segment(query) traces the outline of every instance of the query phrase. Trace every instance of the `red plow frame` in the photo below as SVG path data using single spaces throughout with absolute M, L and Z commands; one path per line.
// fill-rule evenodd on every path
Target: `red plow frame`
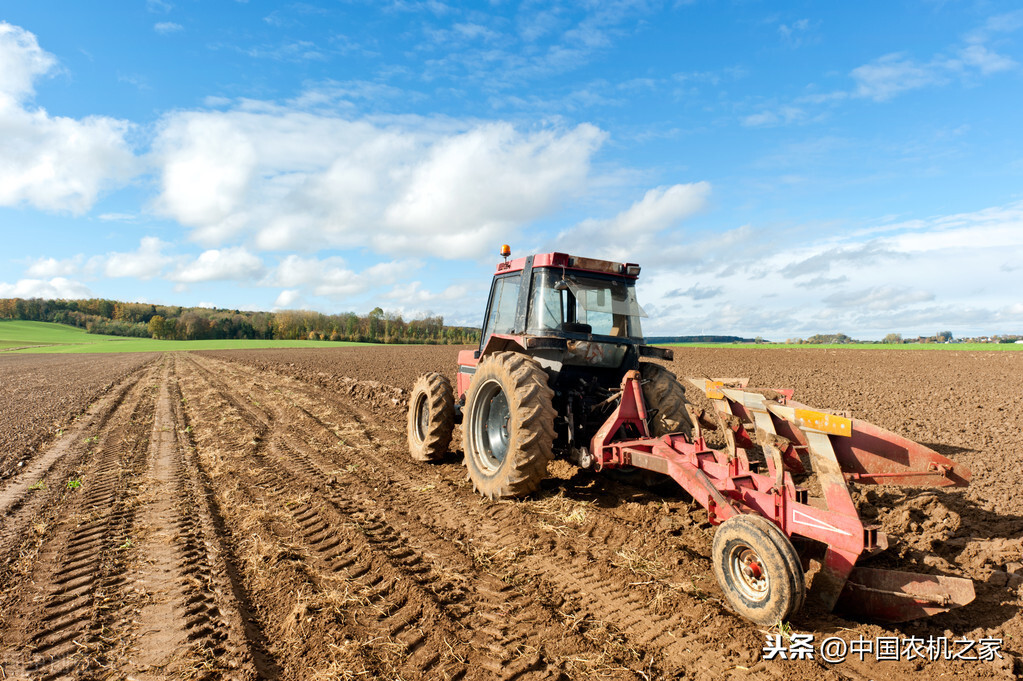
M 713 421 L 692 409 L 693 437 L 679 433 L 651 439 L 638 371 L 625 375 L 618 407 L 593 438 L 591 448 L 596 469 L 630 466 L 669 475 L 708 511 L 710 522 L 717 525 L 737 516 L 751 514 L 768 519 L 789 539 L 803 538 L 820 542 L 826 549 L 810 593 L 826 608 L 882 621 L 900 622 L 943 612 L 974 600 L 974 585 L 969 579 L 859 567 L 856 562 L 887 548 L 887 537 L 876 527 L 862 524 L 847 483 L 919 486 L 966 486 L 971 471 L 922 445 L 858 419 L 816 410 L 792 400 L 792 390 L 749 390 L 744 379 L 688 380 L 711 400 L 715 410 Z M 822 494 L 814 497 L 793 482 L 793 474 L 815 473 Z M 725 450 L 708 448 L 703 432 L 707 428 L 724 432 Z M 766 475 L 748 454 L 758 446 L 763 453 Z M 626 425 L 626 432 L 639 432 L 641 439 L 616 439 Z

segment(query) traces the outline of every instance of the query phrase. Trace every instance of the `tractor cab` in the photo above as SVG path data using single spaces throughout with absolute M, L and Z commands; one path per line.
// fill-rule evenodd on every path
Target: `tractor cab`
M 635 286 L 640 270 L 640 265 L 579 257 L 557 252 L 541 254 L 510 260 L 506 245 L 501 251 L 506 260 L 497 265 L 486 310 L 479 349 L 459 353 L 458 397 L 465 393 L 478 360 L 496 352 L 510 350 L 527 354 L 537 360 L 555 377 L 566 367 L 585 367 L 589 370 L 604 370 L 612 384 L 617 384 L 623 372 L 635 368 L 640 356 L 667 358 L 670 351 L 645 346 L 640 319 L 646 316 L 637 299 Z
M 595 336 L 607 337 L 608 342 L 643 342 L 640 319 L 645 314 L 635 298 L 635 277 L 613 272 L 615 263 L 606 262 L 607 267 L 598 272 L 570 268 L 566 265 L 576 259 L 562 254 L 550 254 L 552 262 L 563 261 L 562 266 L 539 266 L 528 263 L 514 270 L 519 261 L 508 263 L 508 270 L 498 271 L 493 282 L 481 344 L 482 351 L 492 334 L 570 338 L 588 340 Z

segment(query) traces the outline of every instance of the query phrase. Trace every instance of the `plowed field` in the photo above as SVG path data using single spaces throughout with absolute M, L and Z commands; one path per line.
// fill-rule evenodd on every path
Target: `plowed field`
M 817 407 L 839 409 L 916 439 L 973 468 L 973 484 L 968 489 L 931 491 L 873 487 L 858 496 L 862 513 L 888 530 L 893 543 L 880 565 L 969 577 L 977 583 L 977 601 L 945 615 L 896 627 L 856 622 L 809 607 L 792 620 L 792 632 L 845 638 L 1001 638 L 1001 657 L 991 661 L 927 660 L 878 661 L 851 655 L 843 662 L 761 659 L 766 632 L 728 612 L 710 569 L 711 528 L 705 512 L 679 491 L 654 491 L 556 462 L 539 493 L 524 501 L 486 502 L 473 493 L 456 451 L 442 464 L 415 464 L 406 450 L 405 398 L 417 375 L 430 369 L 454 376 L 456 348 L 375 347 L 326 350 L 169 354 L 101 364 L 47 357 L 45 367 L 22 358 L 0 357 L 5 390 L 22 376 L 53 376 L 52 383 L 22 380 L 25 401 L 4 398 L 0 427 L 5 436 L 0 468 L 12 473 L 0 483 L 0 678 L 532 679 L 779 678 L 789 679 L 1014 678 L 1023 671 L 1023 497 L 1017 491 L 1023 476 L 1023 358 L 1017 353 L 681 350 L 670 367 L 677 375 L 750 376 L 752 384 L 795 388 L 797 399 Z

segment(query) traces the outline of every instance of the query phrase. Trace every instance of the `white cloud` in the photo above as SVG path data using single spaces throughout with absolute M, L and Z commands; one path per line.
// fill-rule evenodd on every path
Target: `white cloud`
M 282 290 L 276 299 L 273 307 L 274 311 L 285 309 L 293 309 L 297 307 L 304 307 L 304 302 L 298 289 Z
M 0 63 L 4 64 L 0 72 L 0 109 L 24 101 L 32 96 L 34 91 L 33 84 L 35 79 L 47 73 L 57 65 L 55 57 L 41 49 L 35 35 L 21 28 L 5 22 L 0 22 Z
M 981 75 L 985 76 L 1015 68 L 1018 64 L 1009 57 L 998 54 L 985 45 L 991 32 L 1015 30 L 1019 26 L 1010 22 L 994 23 L 989 22 L 984 28 L 968 34 L 965 45 L 949 50 L 955 56 L 935 55 L 927 62 L 920 62 L 909 57 L 904 53 L 887 54 L 869 63 L 853 69 L 850 75 L 856 83 L 855 96 L 884 101 L 904 92 L 929 86 L 946 84 L 953 77 L 968 79 Z
M 984 75 L 1012 69 L 1018 64 L 1010 58 L 997 54 L 980 44 L 973 44 L 962 49 L 959 54 L 960 59 L 965 65 L 975 67 Z
M 168 13 L 173 9 L 174 4 L 166 0 L 146 0 L 147 11 L 154 13 Z
M 747 127 L 765 127 L 783 124 L 788 124 L 806 119 L 806 112 L 801 108 L 793 106 L 782 106 L 774 110 L 766 110 L 756 114 L 749 115 L 742 119 L 742 124 Z
M 589 174 L 590 159 L 606 135 L 591 125 L 523 132 L 506 123 L 467 123 L 406 117 L 385 121 L 349 120 L 330 113 L 315 113 L 249 101 L 233 111 L 176 113 L 166 117 L 157 140 L 155 161 L 162 168 L 162 190 L 155 204 L 158 211 L 194 229 L 193 236 L 208 247 L 247 237 L 260 248 L 271 250 L 368 247 L 379 253 L 433 255 L 446 258 L 475 257 L 491 250 L 493 243 L 523 225 L 546 214 L 583 189 Z
M 829 295 L 823 299 L 826 305 L 834 307 L 847 308 L 858 308 L 862 310 L 879 310 L 884 311 L 899 310 L 916 303 L 929 302 L 935 299 L 934 293 L 923 290 L 898 286 L 886 285 L 857 290 L 846 290 Z
M 382 297 L 396 301 L 404 305 L 419 305 L 442 301 L 456 301 L 465 297 L 468 291 L 464 286 L 456 285 L 447 286 L 443 291 L 437 293 L 423 289 L 421 281 L 414 281 L 407 284 L 399 285 L 393 288 Z
M 14 284 L 0 283 L 0 297 L 17 298 L 71 299 L 90 298 L 94 296 L 90 289 L 82 283 L 62 277 L 56 277 L 49 279 L 23 279 Z
M 363 293 L 375 287 L 390 285 L 403 275 L 412 271 L 418 267 L 420 263 L 413 261 L 399 261 L 379 263 L 359 272 L 347 268 L 343 259 L 336 257 L 321 259 L 289 255 L 283 259 L 273 271 L 263 280 L 262 285 L 288 287 L 297 291 L 301 289 L 314 295 L 335 299 L 341 299 Z
M 0 21 L 0 118 L 0 206 L 14 206 L 27 203 L 43 210 L 83 212 L 89 208 L 103 189 L 123 183 L 136 173 L 136 159 L 124 138 L 132 126 L 124 121 L 98 116 L 75 119 L 50 115 L 44 109 L 31 107 L 35 80 L 51 71 L 56 65 L 56 58 L 41 49 L 34 34 L 8 23 Z
M 76 274 L 81 267 L 84 259 L 83 255 L 78 255 L 71 258 L 59 260 L 51 257 L 40 258 L 32 262 L 26 270 L 26 274 L 32 277 L 47 278 L 58 277 L 62 277 Z
M 790 24 L 779 24 L 778 31 L 783 41 L 793 47 L 799 47 L 809 42 L 815 42 L 814 32 L 820 24 L 820 22 L 813 22 L 809 19 L 805 18 L 794 21 Z
M 162 275 L 164 268 L 174 261 L 173 257 L 164 255 L 163 250 L 171 245 L 155 237 L 145 237 L 140 240 L 139 250 L 132 252 L 113 252 L 93 259 L 89 262 L 93 269 L 101 268 L 106 277 L 132 277 L 146 280 Z
M 101 221 L 114 221 L 129 222 L 135 220 L 137 216 L 130 213 L 103 213 L 97 216 Z
M 909 58 L 903 53 L 893 53 L 881 57 L 868 64 L 855 68 L 850 74 L 856 83 L 855 95 L 883 102 L 902 92 L 944 82 L 946 77 L 941 69 L 929 64 L 920 64 Z
M 613 218 L 605 220 L 589 219 L 559 234 L 556 241 L 557 247 L 568 252 L 578 252 L 583 245 L 587 253 L 616 260 L 634 260 L 638 257 L 652 256 L 657 251 L 663 248 L 662 234 L 706 207 L 711 188 L 708 182 L 699 182 L 650 189 L 643 198 Z
M 158 33 L 166 35 L 171 33 L 178 32 L 183 30 L 183 26 L 180 24 L 172 22 L 159 22 L 154 25 L 154 30 Z
M 1023 262 L 1023 206 L 1023 202 L 971 212 L 879 225 L 851 233 L 840 229 L 812 230 L 822 236 L 807 240 L 807 230 L 747 229 L 721 236 L 689 241 L 681 248 L 666 243 L 660 260 L 653 259 L 639 282 L 641 301 L 652 317 L 644 322 L 644 331 L 650 335 L 716 333 L 750 336 L 771 334 L 781 338 L 839 331 L 865 338 L 880 338 L 891 331 L 913 336 L 950 328 L 957 336 L 1023 330 L 1023 316 L 1019 301 L 1019 271 L 997 264 Z
M 799 122 L 807 118 L 806 105 L 827 105 L 858 98 L 884 102 L 909 91 L 945 85 L 956 80 L 970 85 L 982 77 L 1015 69 L 1020 65 L 1012 58 L 996 52 L 987 44 L 996 34 L 1012 32 L 1023 26 L 1023 10 L 989 18 L 983 26 L 965 34 L 961 43 L 953 45 L 925 60 L 918 59 L 904 52 L 889 53 L 851 70 L 849 74 L 854 84 L 853 89 L 828 92 L 811 92 L 795 99 L 793 105 L 785 105 L 748 115 L 740 120 L 747 127 L 771 126 Z M 791 28 L 783 25 L 779 28 L 784 38 L 793 33 Z
M 256 279 L 264 274 L 264 265 L 262 260 L 242 247 L 223 248 L 203 251 L 193 262 L 180 265 L 170 274 L 169 279 L 182 283 L 190 283 L 225 280 L 236 280 L 243 281 Z

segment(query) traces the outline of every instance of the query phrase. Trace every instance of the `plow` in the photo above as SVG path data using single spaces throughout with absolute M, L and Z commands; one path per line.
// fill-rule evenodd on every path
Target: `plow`
M 730 609 L 763 626 L 789 620 L 810 596 L 824 609 L 872 620 L 899 622 L 938 614 L 973 601 L 975 588 L 969 579 L 869 567 L 866 563 L 888 547 L 888 539 L 878 526 L 862 523 L 851 489 L 858 485 L 961 487 L 969 483 L 970 470 L 926 446 L 846 414 L 816 409 L 795 401 L 793 389 L 751 388 L 745 378 L 689 378 L 690 389 L 702 392 L 714 409 L 700 411 L 687 401 L 682 383 L 654 359 L 671 360 L 673 351 L 645 344 L 639 323 L 644 313 L 634 294 L 640 266 L 550 252 L 509 261 L 510 249 L 505 246 L 493 280 L 479 349 L 459 352 L 456 386 L 440 373 L 427 373 L 417 381 L 409 400 L 408 438 L 410 454 L 419 461 L 441 461 L 450 448 L 454 424 L 462 424 L 464 464 L 475 489 L 489 499 L 520 497 L 537 490 L 551 460 L 559 457 L 590 471 L 643 470 L 671 478 L 706 510 L 710 523 L 717 526 L 711 552 L 712 568 Z
M 792 400 L 792 390 L 750 390 L 744 379 L 688 380 L 714 404 L 713 419 L 689 407 L 693 431 L 650 438 L 638 371 L 625 376 L 617 409 L 593 439 L 596 469 L 630 466 L 669 475 L 706 509 L 711 523 L 720 525 L 713 546 L 714 571 L 734 610 L 763 625 L 787 619 L 802 605 L 805 596 L 804 561 L 793 545 L 802 540 L 815 542 L 824 553 L 813 583 L 814 596 L 827 609 L 881 621 L 900 622 L 943 612 L 974 600 L 974 588 L 971 580 L 857 566 L 888 547 L 888 537 L 875 526 L 862 524 L 848 483 L 944 487 L 967 485 L 970 471 L 924 446 L 863 421 L 810 408 Z M 723 449 L 708 448 L 703 430 L 721 430 L 727 446 Z M 816 479 L 817 496 L 793 482 L 793 475 Z M 623 429 L 641 432 L 640 439 L 617 439 Z M 751 460 L 751 452 L 761 451 L 761 461 Z

